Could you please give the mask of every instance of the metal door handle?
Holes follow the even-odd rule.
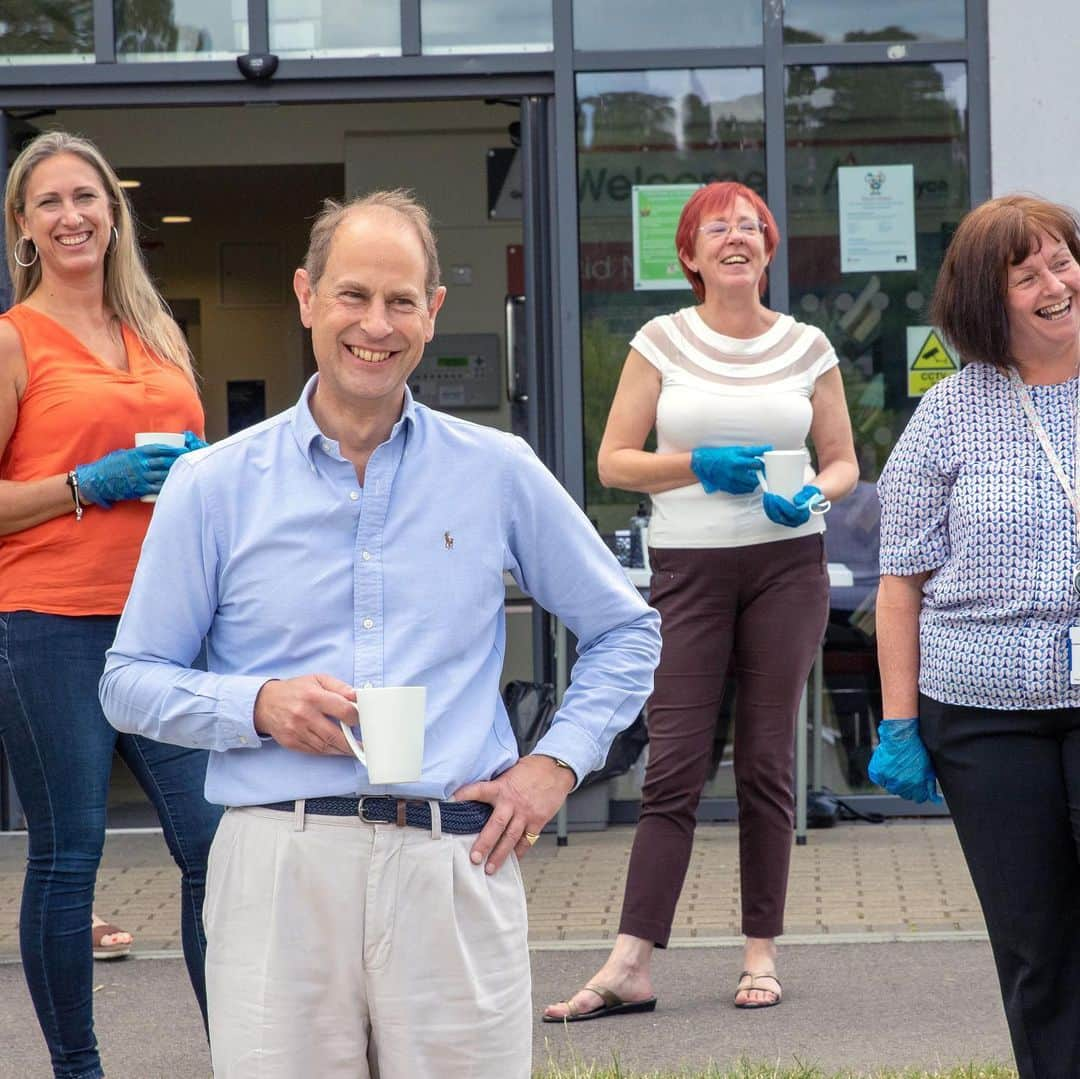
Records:
[[[505,303],[506,372],[507,399],[511,403],[525,403],[528,399],[528,395],[517,393],[517,384],[515,363],[516,343],[516,334],[514,326],[514,310],[516,302],[522,298],[513,296],[507,296]]]

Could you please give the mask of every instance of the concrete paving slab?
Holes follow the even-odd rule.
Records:
[[[838,934],[915,934],[938,931],[977,932],[985,927],[950,820],[892,820],[882,825],[850,824],[811,833],[808,845],[793,848],[789,889],[787,927],[789,934],[828,936]],[[532,943],[577,942],[582,945],[612,940],[617,931],[633,828],[624,825],[595,833],[574,833],[567,847],[558,847],[553,836],[545,835],[522,863],[530,914]],[[137,949],[179,950],[179,878],[160,833],[110,834],[99,876],[96,905],[100,913],[137,935]],[[732,823],[699,827],[690,869],[673,930],[673,940],[740,935],[737,830]],[[25,836],[0,834],[0,959],[16,957],[18,908],[25,858]]]

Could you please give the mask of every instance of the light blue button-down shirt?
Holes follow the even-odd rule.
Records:
[[[179,458],[159,498],[100,688],[105,713],[115,728],[165,742],[210,749],[206,797],[233,806],[328,795],[389,793],[443,799],[467,782],[496,776],[517,760],[515,740],[499,692],[505,646],[504,571],[527,593],[563,620],[580,644],[570,687],[552,726],[535,750],[569,762],[579,777],[600,765],[615,734],[633,721],[650,691],[660,643],[658,615],[643,602],[582,512],[521,439],[429,410],[406,395],[402,416],[367,463],[363,488],[336,443],[321,433],[307,405],[314,378],[294,408],[211,447]],[[423,685],[428,688],[423,778],[412,784],[373,785],[357,759],[290,751],[257,734],[252,721],[255,697],[266,680],[324,672],[355,686]],[[189,668],[206,636],[208,671]]]

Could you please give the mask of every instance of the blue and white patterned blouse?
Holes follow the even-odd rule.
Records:
[[[933,699],[951,704],[1000,709],[1044,709],[1080,706],[1080,687],[1069,685],[1068,627],[1080,623],[1080,603],[1072,590],[1072,574],[1080,560],[1073,512],[1006,376],[988,364],[974,363],[929,390],[896,445],[877,485],[882,509],[880,573],[902,576],[929,572],[920,619],[920,691]],[[1073,477],[1077,382],[1075,378],[1063,384],[1027,387],[1067,475]]]

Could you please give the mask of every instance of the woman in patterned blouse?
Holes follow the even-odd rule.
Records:
[[[897,444],[878,485],[882,508],[881,573],[877,620],[885,718],[874,764],[889,790],[923,798],[938,775],[984,912],[1021,1079],[1076,1079],[1080,1074],[1080,689],[1080,647],[1069,648],[1070,628],[1080,626],[1077,457],[1080,353],[1080,235],[1073,212],[1031,196],[1009,196],[985,203],[964,218],[948,250],[934,296],[931,317],[969,363],[926,394]],[[920,736],[930,761],[910,766]],[[897,733],[909,736],[897,753]]]
[[[662,615],[663,651],[648,709],[649,758],[619,931],[613,952],[598,973],[572,999],[547,1007],[545,1021],[573,1021],[655,1008],[650,972],[653,949],[666,946],[691,853],[697,805],[706,780],[729,660],[733,660],[737,689],[733,763],[739,808],[742,915],[745,949],[734,1004],[743,1009],[780,1004],[775,937],[781,934],[793,824],[793,732],[799,700],[823,633],[829,607],[822,515],[810,511],[851,492],[859,474],[836,354],[822,332],[763,306],[767,267],[779,240],[776,222],[759,195],[739,183],[713,183],[695,192],[682,212],[676,235],[676,251],[699,304],[652,320],[634,336],[612,405],[597,462],[604,485],[652,494],[650,534],[651,602]],[[806,485],[789,500],[758,489],[763,454],[767,449],[802,450],[811,436],[820,471],[806,470]],[[653,428],[658,436],[656,453],[643,448]]]

